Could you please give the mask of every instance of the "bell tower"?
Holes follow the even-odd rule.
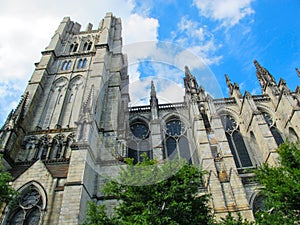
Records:
[[[81,30],[81,25],[65,17],[56,30],[48,46],[42,53],[41,60],[37,63],[35,69],[17,109],[11,112],[0,133],[3,142],[2,149],[7,166],[14,178],[13,186],[17,190],[23,190],[30,181],[30,187],[40,196],[44,196],[43,203],[45,207],[35,211],[37,219],[44,224],[77,224],[83,222],[87,201],[92,199],[98,191],[95,184],[97,180],[95,169],[100,162],[114,159],[113,155],[106,152],[100,146],[108,146],[115,150],[116,139],[123,140],[126,127],[126,115],[129,99],[128,90],[127,57],[122,53],[121,20],[108,12],[97,28],[93,29],[90,23],[84,31]],[[20,220],[27,220],[26,215],[22,217],[17,208],[14,212],[6,212],[3,224],[8,224],[20,215]]]

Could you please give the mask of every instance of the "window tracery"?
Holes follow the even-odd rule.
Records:
[[[275,123],[272,118],[268,113],[264,112],[262,114],[267,124],[268,125],[273,137],[275,141],[278,146],[282,143],[283,143],[283,139],[275,124]]]
[[[241,134],[240,133],[237,122],[234,119],[234,118],[229,115],[222,115],[221,118],[222,123],[225,130],[226,137],[236,165],[238,168],[249,167],[253,166],[253,165],[246,147],[245,143]]]
[[[31,184],[29,186],[23,189],[23,190],[18,197],[16,206],[12,209],[7,218],[4,224],[13,225],[38,225],[40,222],[43,210],[44,210],[45,204],[43,197],[43,196],[35,185]]]
[[[130,125],[130,130],[132,134],[133,137],[131,139],[128,143],[128,157],[134,159],[134,163],[137,163],[142,161],[143,160],[143,156],[141,155],[146,154],[151,160],[152,156],[151,146],[150,144],[149,137],[150,131],[148,127],[144,122],[140,121],[136,121]]]
[[[165,158],[174,159],[177,155],[181,158],[185,158],[187,160],[191,163],[191,157],[188,138],[186,136],[186,127],[184,123],[180,120],[176,118],[175,118],[168,121],[167,122],[165,128]]]

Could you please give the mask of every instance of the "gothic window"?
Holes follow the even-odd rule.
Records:
[[[66,70],[69,70],[71,67],[71,60],[69,60],[66,67]]]
[[[263,112],[262,114],[266,122],[269,127],[273,137],[275,141],[278,146],[282,143],[283,143],[283,139],[280,133],[276,127],[274,122],[271,116],[267,113]]]
[[[41,137],[38,143],[38,147],[35,154],[34,158],[36,159],[40,158],[38,159],[45,160],[47,157],[48,152],[50,137],[47,135],[45,135]]]
[[[262,210],[266,209],[265,208],[263,204],[264,199],[263,195],[259,194],[254,198],[252,205],[252,209],[253,213],[254,214],[259,211]]]
[[[77,66],[78,70],[80,68],[82,68],[82,64],[83,60],[81,59],[79,59]]]
[[[8,216],[5,220],[4,224],[15,225],[22,225],[20,224],[29,225],[38,225],[40,222],[42,214],[43,209],[44,211],[45,204],[44,206],[45,203],[42,196],[40,192],[36,186],[32,184],[30,184],[30,185],[22,190],[18,198],[18,200],[15,207],[13,208]]]
[[[230,116],[228,115],[225,115],[221,116],[222,123],[226,133],[226,137],[228,141],[229,146],[234,158],[235,163],[238,168],[246,167],[250,167],[253,166],[243,138],[239,131],[237,122]]]
[[[72,43],[70,46],[70,50],[68,51],[72,52],[76,52],[78,48],[78,43]]]
[[[133,136],[132,140],[128,142],[128,158],[133,158],[135,163],[141,162],[143,159],[142,155],[145,154],[150,158],[152,158],[152,153],[150,144],[149,140],[149,136],[150,132],[148,127],[144,122],[140,121],[135,121],[137,122],[132,123],[130,127],[131,132]]]
[[[52,143],[50,154],[50,158],[52,159],[56,158],[57,159],[61,158],[64,154],[63,152],[64,148],[64,135],[58,135],[54,137]]]
[[[82,67],[80,68],[85,68],[86,67],[87,59],[85,57],[83,60]]]
[[[61,70],[65,71],[63,70],[69,70],[71,67],[71,62],[72,64],[71,60],[67,61],[64,61],[61,67]]]
[[[84,44],[83,51],[90,51],[92,47],[92,42],[89,41]]]
[[[176,118],[171,120],[170,120],[166,123],[165,136],[165,147],[166,151],[165,152],[165,156],[170,159],[173,159],[178,156],[181,158],[185,158],[187,160],[191,163],[191,157],[189,145],[189,142],[186,136],[186,128],[183,122]]]
[[[78,62],[77,67],[78,69],[83,68],[87,67],[86,66],[87,60],[85,57],[84,59],[80,59]]]
[[[62,65],[61,70],[67,70],[67,68],[68,62],[66,61],[64,61]]]

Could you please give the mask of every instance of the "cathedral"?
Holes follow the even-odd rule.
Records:
[[[199,190],[211,194],[210,205],[214,214],[218,218],[226,216],[228,212],[239,212],[245,219],[254,220],[253,213],[259,209],[262,199],[257,185],[253,180],[253,170],[265,162],[276,166],[278,156],[275,149],[287,138],[291,141],[299,140],[300,130],[300,86],[291,91],[283,78],[276,82],[272,74],[255,60],[256,75],[262,90],[262,95],[252,95],[248,92],[241,93],[238,85],[225,74],[225,80],[229,90],[229,97],[216,99],[206,93],[189,69],[185,67],[184,85],[185,91],[183,102],[166,103],[160,104],[156,94],[155,85],[151,83],[150,101],[148,105],[129,107],[130,98],[128,89],[129,81],[127,56],[122,52],[121,19],[107,13],[95,30],[90,23],[85,30],[81,30],[81,25],[64,17],[38,62],[18,105],[8,116],[0,132],[2,143],[0,151],[3,155],[3,164],[13,177],[12,185],[21,194],[15,206],[2,209],[0,224],[42,224],[46,225],[80,224],[84,220],[88,202],[93,201],[106,205],[111,210],[118,202],[113,199],[105,200],[101,188],[108,178],[116,176],[126,157],[133,158],[135,163],[141,162],[145,153],[150,158],[162,162],[180,157],[208,172],[204,179],[204,189]],[[295,80],[299,79],[295,73]]]

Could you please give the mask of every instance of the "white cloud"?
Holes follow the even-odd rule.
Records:
[[[223,26],[227,26],[230,27],[236,25],[240,20],[249,15],[253,13],[254,13],[254,11],[251,7],[251,2],[254,0],[194,0],[194,4],[196,5],[200,12],[200,14],[204,16],[221,22]]]

